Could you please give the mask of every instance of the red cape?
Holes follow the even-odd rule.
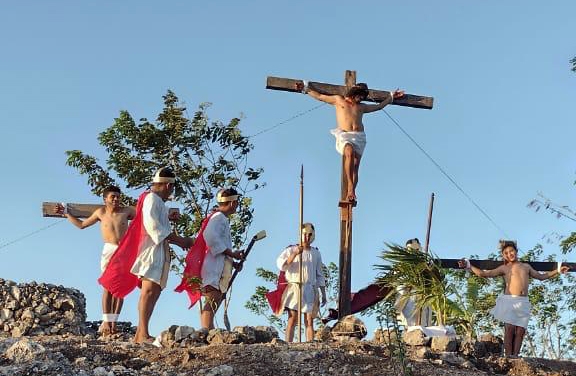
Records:
[[[187,294],[190,300],[190,309],[201,297],[201,286],[197,281],[201,281],[201,271],[208,248],[205,241],[203,233],[210,219],[217,211],[207,216],[202,222],[200,230],[194,243],[188,252],[185,261],[185,266],[182,281],[175,289],[176,292],[186,291]],[[191,277],[195,280],[190,280]]]
[[[279,274],[277,284],[277,289],[273,291],[266,293],[266,297],[274,314],[279,315],[284,311],[284,307],[282,306],[283,294],[286,289],[288,284],[285,276],[285,272],[281,271]]]
[[[131,269],[138,255],[142,241],[146,233],[143,226],[143,220],[142,209],[144,198],[151,192],[147,191],[140,195],[137,205],[135,217],[131,222],[117,249],[112,256],[105,270],[98,281],[101,285],[115,297],[119,298],[123,298],[136,288],[140,282],[138,277],[130,272]]]

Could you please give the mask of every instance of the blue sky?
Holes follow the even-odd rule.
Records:
[[[22,1],[3,6],[0,15],[0,122],[3,183],[0,189],[5,214],[0,220],[0,277],[22,283],[34,280],[78,288],[86,294],[89,320],[100,318],[100,288],[97,284],[101,241],[98,228],[79,231],[65,221],[6,246],[1,246],[58,221],[40,216],[41,201],[98,202],[77,172],[65,165],[65,150],[78,149],[104,159],[105,154],[95,138],[124,109],[135,117],[154,119],[162,106],[161,96],[170,88],[193,110],[200,102],[212,102],[210,117],[226,121],[243,113],[242,128],[247,135],[255,134],[318,104],[308,96],[265,90],[265,78],[269,75],[341,84],[346,69],[357,70],[358,80],[380,89],[402,88],[407,92],[436,98],[433,111],[389,106],[386,111],[442,166],[503,231],[488,221],[397,128],[383,112],[365,116],[368,143],[361,165],[358,193],[359,204],[354,214],[352,289],[362,288],[376,276],[373,267],[385,242],[402,243],[413,236],[424,240],[430,193],[436,194],[430,249],[442,257],[487,256],[505,235],[518,240],[521,249],[530,249],[552,231],[565,234],[572,230],[572,223],[526,208],[526,204],[541,191],[558,203],[572,205],[574,173],[575,74],[570,71],[568,60],[576,54],[573,32],[574,3],[566,0],[550,3],[518,1],[366,2],[304,1],[280,2],[74,1]],[[267,187],[254,195],[256,215],[250,235],[264,228],[269,236],[256,245],[234,289],[230,310],[232,324],[265,324],[242,307],[259,282],[254,276],[256,266],[274,269],[274,260],[284,246],[297,241],[300,164],[305,166],[305,219],[317,225],[316,243],[326,261],[338,262],[340,159],[329,131],[336,124],[332,107],[325,106],[253,138],[252,165],[264,167]],[[172,277],[151,321],[155,333],[173,324],[199,325],[197,310],[187,311],[186,297],[170,292],[178,281]],[[123,318],[136,323],[136,292],[127,298]],[[557,244],[545,244],[546,253],[558,252]]]

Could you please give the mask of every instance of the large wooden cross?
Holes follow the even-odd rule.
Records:
[[[352,212],[355,205],[347,200],[346,179],[344,167],[344,156],[342,159],[342,180],[341,199],[339,203],[341,224],[340,229],[339,288],[339,298],[338,311],[341,317],[351,314],[351,262],[352,240]],[[321,94],[330,95],[340,95],[344,96],[349,88],[356,84],[356,71],[345,71],[345,86],[316,82],[309,82],[310,87]],[[433,108],[433,98],[429,97],[407,94],[402,97],[394,100],[393,105],[427,109]],[[296,88],[296,84],[303,80],[274,77],[267,77],[266,89],[278,90],[292,92],[299,92]],[[369,89],[369,94],[366,101],[379,103],[390,98],[391,92],[382,90]]]

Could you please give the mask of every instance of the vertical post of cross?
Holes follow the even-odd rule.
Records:
[[[339,204],[340,210],[340,244],[339,267],[339,294],[338,311],[341,318],[351,313],[351,273],[352,239],[352,212],[355,202],[350,202],[347,198],[348,189],[345,168],[345,157],[342,155],[341,182],[341,196]],[[348,88],[356,84],[356,72],[347,70],[345,73],[345,85]]]

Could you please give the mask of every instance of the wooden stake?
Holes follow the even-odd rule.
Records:
[[[298,341],[302,343],[302,301],[303,273],[302,252],[299,255],[299,271],[298,294]],[[299,214],[299,232],[300,240],[299,242],[300,246],[304,246],[303,239],[303,213],[304,191],[303,184],[304,174],[303,165],[301,166],[300,183],[300,191]]]

